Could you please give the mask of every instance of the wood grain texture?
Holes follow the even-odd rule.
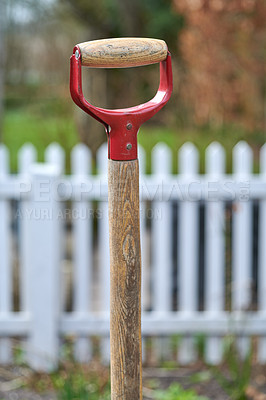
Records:
[[[138,160],[128,161],[118,161],[108,160],[108,189],[109,211],[111,281],[110,322],[111,358],[111,400],[142,400],[142,367],[141,344],[141,265],[140,242],[139,211],[139,173]]]
[[[81,54],[81,61],[83,66],[103,68],[114,68],[133,67],[157,63],[166,59],[168,50],[166,44],[163,40],[143,38],[138,38],[128,37],[130,38],[107,39],[91,41],[78,44]]]

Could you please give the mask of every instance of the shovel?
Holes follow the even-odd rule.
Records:
[[[137,134],[142,123],[148,120],[164,106],[170,98],[172,90],[172,79],[171,56],[164,41],[155,39],[137,38],[124,38],[99,40],[81,43],[75,46],[71,57],[70,88],[72,98],[77,105],[87,113],[104,125],[108,139],[108,191],[109,215],[110,269],[111,282],[110,293],[110,334],[111,356],[111,400],[142,400],[142,365],[141,342],[141,262],[140,239],[139,206],[139,166],[137,152]],[[83,96],[81,66],[100,68],[122,68],[148,65],[160,62],[160,82],[158,91],[154,98],[148,102],[134,107],[110,110],[96,107],[87,102]]]

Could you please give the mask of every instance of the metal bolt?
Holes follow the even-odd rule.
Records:
[[[126,127],[128,129],[126,130],[131,130],[132,128],[132,124],[130,123],[128,123]]]
[[[128,149],[126,150],[131,150],[132,148],[132,144],[130,143],[128,143],[126,147]]]
[[[76,49],[75,54],[76,59],[78,59],[80,55],[79,51],[77,50]]]

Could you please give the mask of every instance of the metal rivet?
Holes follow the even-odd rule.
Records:
[[[126,147],[128,149],[126,150],[131,150],[132,148],[132,144],[130,143],[128,143]]]
[[[78,50],[77,51],[76,49],[75,54],[76,59],[78,59],[80,54]]]
[[[128,129],[126,130],[131,130],[132,128],[132,124],[130,123],[128,123],[126,127]]]

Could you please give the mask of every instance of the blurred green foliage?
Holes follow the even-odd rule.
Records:
[[[86,26],[89,26],[95,39],[102,37],[140,36],[147,37],[155,37],[163,39],[174,49],[176,48],[177,38],[178,33],[183,26],[184,22],[184,18],[173,10],[172,0],[136,0],[132,2],[131,0],[98,0],[97,2],[84,0],[68,0],[63,2],[68,4],[77,19]]]
[[[99,375],[93,374],[89,376],[82,370],[81,366],[75,365],[72,370],[68,370],[64,372],[59,372],[52,377],[53,384],[56,391],[58,400],[106,400],[110,399],[110,384],[102,381],[101,377]]]
[[[148,37],[163,38],[167,43],[172,52],[176,53],[177,44],[177,40],[178,34],[184,25],[184,17],[177,13],[173,9],[172,1],[168,0],[144,0],[143,4],[145,16],[145,26],[146,32],[145,32]],[[149,17],[153,14],[153,18]]]
[[[175,383],[172,383],[167,390],[158,390],[155,395],[155,399],[158,400],[179,400],[177,399],[184,400],[208,400],[207,398],[202,396],[198,396],[194,390],[184,390],[179,384]]]
[[[230,397],[231,400],[248,400],[249,397],[247,396],[246,392],[251,380],[252,364],[253,353],[251,344],[246,355],[243,358],[239,353],[238,345],[236,337],[232,336],[228,336],[224,341],[224,359],[226,363],[227,367],[226,373],[220,368],[216,367],[212,367],[211,370],[215,378]]]

